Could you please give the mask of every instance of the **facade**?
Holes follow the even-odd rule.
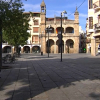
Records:
[[[30,30],[28,30],[31,35],[28,40],[26,46],[25,44],[22,48],[22,46],[20,46],[20,52],[23,53],[31,53],[35,52],[36,53],[40,52],[47,53],[52,53],[57,54],[55,53],[60,53],[61,51],[60,39],[58,38],[61,33],[61,17],[47,18],[46,17],[46,6],[44,0],[43,0],[40,6],[41,7],[41,11],[39,12],[32,12],[34,16],[30,16],[30,23],[29,21],[30,26]],[[75,19],[73,20],[71,20],[66,17],[62,17],[62,38],[63,36],[62,41],[62,52],[65,53],[79,53],[79,47],[80,41],[79,36],[80,38],[79,29],[79,14],[77,10],[77,8],[76,7],[76,12],[74,13]],[[14,46],[12,51],[14,52]],[[3,50],[5,47],[6,46],[3,46]],[[27,11],[26,14],[29,14]],[[48,27],[49,26],[51,27]]]
[[[91,53],[91,55],[96,56],[98,53],[98,48],[100,45],[100,0],[88,0],[88,15],[86,27],[87,39],[86,43],[87,41],[87,53]]]

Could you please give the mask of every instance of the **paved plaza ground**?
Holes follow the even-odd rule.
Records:
[[[63,58],[61,63],[60,58],[60,54],[50,54],[50,55],[49,59],[47,54],[46,54],[42,56],[39,54],[22,54],[20,58],[13,64],[4,64],[12,67],[8,69],[3,69],[1,70],[0,87],[0,100],[100,100],[100,55],[94,57],[89,54],[63,54]]]

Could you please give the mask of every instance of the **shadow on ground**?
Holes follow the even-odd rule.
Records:
[[[93,99],[94,100],[99,100],[100,98],[100,58],[94,58],[90,56],[88,58],[87,55],[78,57],[77,55],[73,57],[69,55],[67,56],[65,55],[62,62],[61,63],[59,58],[55,56],[51,56],[50,58],[37,56],[33,57],[25,58],[25,55],[23,61],[17,61],[13,66],[11,69],[3,69],[2,72],[2,77],[0,80],[0,92],[2,100],[31,100],[30,97],[33,100],[48,100],[48,93],[52,95],[49,95],[49,99],[52,100],[51,97],[53,97],[53,91],[55,96],[57,94],[59,99],[59,94],[60,90],[64,92],[68,98],[68,100],[70,99],[70,94],[73,94],[74,96],[74,93],[79,92],[82,96],[82,94]],[[5,99],[4,99],[3,95],[6,95]],[[50,90],[52,90],[52,93],[50,93]],[[55,95],[55,92],[59,92],[57,93]],[[20,57],[21,60],[23,57],[23,55],[21,59]],[[46,91],[47,93],[47,94],[45,94]],[[56,98],[57,100],[57,95]]]

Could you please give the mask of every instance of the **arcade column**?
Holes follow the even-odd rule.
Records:
[[[91,54],[92,56],[96,56],[96,41],[94,37],[92,38],[91,39]]]

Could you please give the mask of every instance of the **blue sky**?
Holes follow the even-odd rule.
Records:
[[[80,24],[78,25],[82,26],[82,28],[85,32],[86,28],[85,30],[86,23],[86,19],[88,16],[88,0],[45,0],[44,1],[46,5],[46,17],[49,17],[60,16],[60,13],[65,10],[67,11],[67,14],[65,16],[69,18],[67,19],[72,19],[73,21],[74,17],[74,12],[76,8],[76,6],[80,8],[78,8],[79,16],[79,22]],[[35,12],[40,12],[40,5],[42,1],[43,0],[26,0],[28,1],[22,0],[24,5],[23,9],[24,8],[26,12],[30,11]],[[85,1],[83,4],[81,3],[84,1]]]

